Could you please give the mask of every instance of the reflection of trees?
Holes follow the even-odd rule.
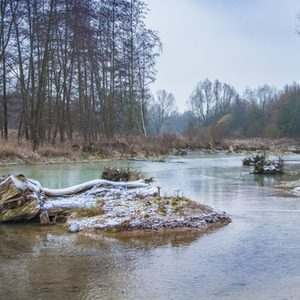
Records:
[[[181,230],[170,232],[133,232],[114,235],[101,233],[97,234],[84,234],[74,235],[66,234],[60,227],[42,227],[31,224],[9,224],[0,226],[1,241],[0,246],[0,270],[1,280],[0,287],[2,296],[8,299],[30,299],[45,298],[78,299],[86,297],[94,298],[97,296],[110,297],[131,285],[136,281],[136,274],[141,271],[142,266],[146,263],[156,259],[157,250],[166,245],[176,247],[190,244],[199,238],[201,231]]]
[[[17,299],[58,298],[65,299],[79,291],[86,285],[85,281],[87,266],[84,256],[80,261],[80,264],[76,263],[76,236],[66,235],[62,235],[57,228],[40,228],[39,226],[20,224],[21,226],[10,224],[8,225],[1,225],[0,230],[2,240],[0,246],[0,268],[1,280],[0,287],[2,296],[8,299]],[[48,233],[53,231],[54,233]]]
[[[67,234],[60,226],[41,227],[36,224],[9,224],[0,226],[0,235],[1,239],[0,248],[0,287],[2,299],[96,299],[119,298],[123,293],[135,290],[135,286],[140,279],[146,265],[151,265],[158,260],[166,260],[165,246],[179,247],[189,245],[195,241],[201,236],[202,232],[198,230],[182,230],[155,232],[131,232],[115,234],[95,233]],[[173,263],[171,258],[168,264]],[[215,226],[209,229],[214,230]]]
[[[255,175],[254,178],[255,182],[259,185],[262,186],[269,186],[274,185],[280,182],[281,178],[281,176],[279,175]]]
[[[131,232],[123,232],[116,234],[105,234],[89,233],[83,234],[88,238],[92,239],[96,241],[101,241],[105,243],[117,242],[122,244],[123,246],[131,248],[155,248],[167,245],[176,246],[188,245],[196,240],[200,235],[204,232],[200,230],[176,229],[178,230],[166,231],[157,231],[147,232],[143,231]]]

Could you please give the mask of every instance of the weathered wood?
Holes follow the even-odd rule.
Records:
[[[50,221],[49,216],[47,211],[43,211],[39,216],[40,224],[43,225],[47,225],[51,224]]]
[[[33,180],[27,180],[23,175],[13,176],[11,175],[6,178],[0,182],[0,222],[10,221],[27,220],[34,218],[38,214],[40,210],[40,197],[41,187],[39,183]]]
[[[97,179],[67,188],[63,189],[53,189],[43,188],[40,183],[32,179],[28,179],[23,175],[19,175],[15,176],[11,175],[0,179],[0,222],[10,221],[27,220],[31,219],[39,215],[41,211],[48,211],[48,222],[43,214],[42,217],[41,223],[51,223],[58,216],[68,214],[70,213],[70,207],[80,207],[85,206],[85,201],[90,205],[90,195],[84,195],[85,192],[97,186],[99,194],[109,189],[120,188],[126,189],[147,188],[150,186],[141,181],[131,182],[114,182],[106,180]],[[68,202],[67,206],[65,201],[61,201],[62,207],[49,204],[53,198],[53,204],[58,197],[64,197],[69,195]],[[80,199],[80,204],[76,195],[80,195],[84,199]],[[48,206],[44,205],[45,200],[49,200],[48,201]]]

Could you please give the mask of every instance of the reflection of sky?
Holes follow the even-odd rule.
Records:
[[[296,0],[190,0],[146,0],[150,10],[147,21],[149,27],[159,31],[162,40],[164,44],[164,52],[159,60],[157,82],[152,86],[153,91],[163,88],[174,94],[179,108],[183,108],[197,81],[202,80],[207,77],[213,80],[217,78],[234,86],[240,93],[248,86],[257,86],[265,83],[281,87],[286,84],[298,80],[300,63],[298,56],[300,49],[300,38],[296,33],[298,22],[296,17],[300,10],[300,3]]]
[[[232,219],[232,223],[212,233],[189,239],[185,244],[178,243],[182,237],[161,239],[156,233],[152,238],[139,240],[129,237],[118,240],[111,236],[95,235],[95,238],[79,234],[72,235],[61,231],[56,226],[29,228],[35,225],[0,225],[0,235],[2,239],[0,245],[0,289],[3,299],[42,299],[51,297],[65,299],[216,299],[299,299],[300,268],[299,251],[300,220],[299,216],[300,206],[299,198],[281,197],[266,178],[265,186],[261,186],[249,172],[249,168],[242,166],[242,156],[232,155],[228,156],[177,157],[165,163],[153,162],[132,162],[132,168],[140,168],[146,176],[155,176],[156,184],[171,192],[179,187],[183,189],[185,195],[230,213]],[[60,187],[95,178],[109,161],[102,164],[79,164],[39,166],[21,166],[22,172],[29,176],[40,180],[49,187]],[[20,165],[1,170],[4,172],[20,173]],[[300,160],[299,156],[289,156],[290,160]],[[122,164],[127,167],[127,162],[116,162],[116,166]],[[290,161],[289,168],[294,165]],[[18,289],[14,287],[18,281]]]

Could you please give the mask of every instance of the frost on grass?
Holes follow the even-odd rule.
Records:
[[[113,191],[105,195],[102,199],[102,205],[98,216],[78,218],[77,214],[72,215],[67,222],[69,231],[71,232],[97,230],[102,230],[114,232],[120,231],[143,230],[173,229],[178,228],[202,228],[210,223],[224,222],[230,220],[227,214],[223,212],[218,212],[207,206],[199,204],[188,199],[180,197],[174,198],[163,197],[163,198],[155,196],[155,192],[148,188],[148,192],[143,191],[143,193],[132,191],[131,192]]]
[[[207,206],[202,205],[183,197],[158,197],[156,188],[142,181],[126,182],[114,182],[106,180],[97,179],[64,189],[50,189],[42,187],[37,181],[27,179],[23,176],[10,176],[9,178],[0,182],[0,205],[0,218],[6,216],[1,220],[25,220],[38,216],[43,216],[43,224],[53,223],[57,220],[65,220],[70,232],[97,230],[113,231],[150,230],[184,228],[202,228],[210,223],[227,223],[231,220],[225,212],[218,212]]]

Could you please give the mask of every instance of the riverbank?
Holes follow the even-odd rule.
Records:
[[[159,136],[138,136],[118,137],[110,139],[102,139],[98,142],[94,143],[84,143],[78,140],[76,141],[57,144],[46,144],[42,146],[36,151],[32,151],[31,147],[29,142],[23,141],[18,143],[13,141],[3,142],[0,146],[0,166],[19,164],[42,164],[79,163],[95,162],[114,159],[139,160],[151,160],[164,161],[165,157],[169,155],[186,155],[193,152],[201,152],[210,154],[219,153],[237,153],[259,151],[269,151],[275,153],[300,153],[300,146],[299,141],[288,139],[280,139],[274,140],[257,138],[240,140],[234,139],[227,139],[216,142],[210,142],[193,138],[188,138],[181,136],[164,134]]]

